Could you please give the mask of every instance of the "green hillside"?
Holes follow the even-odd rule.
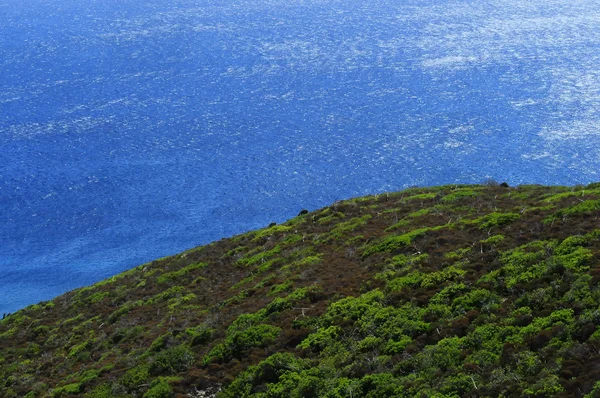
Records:
[[[338,202],[324,209],[300,215],[287,222],[220,241],[138,267],[114,277],[14,313],[0,322],[0,397],[194,397],[510,397],[600,397],[600,184],[574,187],[506,186],[490,183],[485,185],[420,188]]]

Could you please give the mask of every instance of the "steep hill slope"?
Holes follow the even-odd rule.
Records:
[[[0,397],[205,397],[399,397],[600,396],[600,183],[582,187],[504,186],[489,184],[480,186],[450,186],[414,189],[339,202],[315,212],[306,212],[284,223],[241,235],[146,264],[89,287],[82,288],[15,313],[0,322]]]

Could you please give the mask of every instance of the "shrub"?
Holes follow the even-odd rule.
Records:
[[[479,229],[488,229],[493,227],[502,226],[512,222],[520,218],[522,216],[517,213],[500,213],[494,212],[475,220],[479,225]]]
[[[72,383],[56,389],[51,390],[51,396],[52,398],[65,396],[71,394],[79,394],[82,390],[82,385],[79,383]]]
[[[189,274],[202,269],[206,267],[209,264],[202,262],[189,265],[176,271],[165,273],[161,275],[157,278],[157,283],[165,283],[173,281],[175,279],[181,278]]]
[[[424,370],[431,369],[431,370],[438,369],[444,371],[457,366],[462,362],[460,356],[462,351],[463,339],[458,337],[449,337],[439,341],[437,344],[425,347],[422,352],[418,356],[418,360],[420,361],[421,365]]]
[[[466,312],[473,309],[488,310],[492,307],[493,308],[500,300],[499,296],[485,289],[478,289],[467,293],[454,299],[452,305],[455,310],[462,312],[462,311]]]
[[[130,301],[124,304],[118,309],[111,313],[107,319],[108,323],[115,323],[120,317],[129,312],[133,309],[137,307],[141,306],[145,303],[144,302],[140,300],[134,302]]]
[[[383,350],[384,353],[390,355],[395,355],[403,352],[408,345],[414,341],[408,336],[402,335],[399,339],[395,340],[393,339],[389,339]]]
[[[341,328],[336,326],[331,326],[327,328],[321,328],[317,331],[311,334],[299,344],[297,348],[306,349],[310,348],[316,351],[322,350],[336,340],[341,332]]]
[[[167,381],[162,380],[157,383],[152,385],[150,389],[143,395],[143,398],[169,398],[174,396],[173,390]]]
[[[428,193],[418,194],[406,197],[401,200],[404,202],[412,201],[425,200],[434,199],[437,195],[437,193],[433,192],[432,193]]]
[[[365,398],[371,398],[390,397],[403,396],[404,389],[394,377],[392,374],[386,373],[380,373],[378,374],[373,374],[365,376],[360,380],[361,392],[362,392],[361,396]]]
[[[203,325],[192,328],[186,329],[186,334],[190,336],[191,340],[190,345],[193,346],[198,345],[202,345],[206,344],[211,340],[215,330]]]
[[[444,202],[452,202],[462,198],[475,197],[479,195],[480,194],[476,191],[472,189],[468,188],[464,188],[460,189],[457,189],[453,191],[449,194],[443,197],[442,197],[441,201]]]
[[[69,352],[68,357],[72,357],[76,356],[82,352],[83,352],[90,348],[91,344],[92,344],[92,340],[88,340],[74,346],[73,346]]]
[[[131,340],[138,336],[144,329],[144,327],[138,325],[130,328],[126,327],[117,328],[110,337],[110,341],[115,344],[126,342]]]
[[[319,241],[323,243],[333,239],[339,239],[346,234],[350,233],[354,231],[362,226],[366,225],[368,221],[373,217],[369,214],[362,217],[353,218],[347,221],[339,223],[333,227],[329,233],[325,234]]]
[[[570,207],[564,208],[558,211],[544,220],[545,223],[549,223],[561,218],[573,216],[577,215],[582,214],[590,213],[600,209],[600,200],[588,200],[580,203],[574,206]]]
[[[225,398],[231,398],[248,397],[260,386],[268,390],[268,397],[307,397],[312,396],[305,394],[301,395],[295,394],[302,378],[306,379],[308,375],[303,374],[304,377],[300,376],[307,366],[307,362],[289,353],[276,353],[255,366],[251,366],[246,370],[238,375],[233,382],[222,391],[220,395]]]
[[[88,297],[87,300],[91,303],[97,303],[104,300],[104,299],[110,295],[110,293],[109,292],[105,292],[101,293],[102,292],[96,292]]]
[[[213,347],[205,357],[202,363],[207,364],[214,361],[221,362],[226,362],[234,358],[240,358],[251,348],[256,347],[260,348],[269,345],[279,336],[281,329],[278,327],[262,324],[256,326],[252,326],[242,331],[238,331],[228,334],[223,342]]]
[[[357,297],[346,297],[331,304],[328,309],[327,314],[323,317],[326,322],[330,322],[334,319],[345,320],[357,320],[363,316],[367,311],[374,307],[381,307],[384,299],[385,298],[384,293],[377,289]]]
[[[414,239],[423,235],[431,231],[435,231],[444,228],[444,225],[432,228],[420,228],[401,235],[392,235],[386,237],[378,243],[369,245],[364,248],[363,257],[366,257],[379,252],[391,252],[405,247],[411,244]]]
[[[112,391],[112,389],[111,385],[107,383],[103,383],[90,392],[86,394],[86,398],[114,398],[115,396]]]
[[[283,292],[289,291],[291,290],[293,286],[292,281],[288,280],[287,279],[284,283],[276,285],[273,285],[270,289],[267,295],[274,295]]]
[[[566,268],[576,272],[585,271],[589,269],[589,264],[593,258],[593,253],[588,249],[581,247],[566,255],[558,256],[557,255],[556,260]]]
[[[449,260],[456,261],[460,260],[467,255],[472,251],[472,247],[467,247],[465,248],[461,248],[454,251],[450,252],[444,254],[444,257],[448,258]]]
[[[127,371],[119,380],[119,384],[125,387],[128,391],[132,391],[138,389],[140,385],[144,384],[150,377],[148,365],[144,364],[135,367]]]
[[[545,377],[540,380],[530,388],[526,388],[523,392],[526,396],[532,396],[539,397],[552,396],[556,394],[560,393],[564,391],[564,389],[560,383],[558,376],[554,375],[549,376]]]
[[[505,236],[501,234],[496,234],[498,235],[493,235],[486,239],[480,241],[480,243],[485,244],[492,245],[492,246],[496,245],[505,239]]]
[[[149,366],[149,371],[150,375],[172,375],[184,371],[194,362],[195,358],[194,354],[186,345],[180,345],[162,351],[156,354]]]
[[[242,266],[251,266],[264,263],[264,262],[277,254],[281,251],[281,247],[278,245],[271,249],[266,251],[262,251],[256,254],[252,254],[252,252],[241,258],[235,263]]]
[[[265,237],[268,237],[279,233],[286,232],[292,229],[292,227],[291,226],[283,225],[276,225],[268,228],[262,229],[256,232],[252,240],[255,241]]]
[[[451,266],[440,271],[428,273],[424,273],[415,271],[405,276],[396,278],[389,281],[387,287],[392,291],[400,291],[405,287],[418,287],[429,288],[447,281],[459,279],[467,272],[455,266]]]
[[[150,352],[157,352],[161,350],[166,347],[168,337],[172,334],[166,333],[162,335],[153,340],[153,341],[147,351]]]

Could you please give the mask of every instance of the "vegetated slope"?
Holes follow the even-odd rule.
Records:
[[[599,396],[600,384],[600,184],[585,187],[487,186],[452,186],[420,188],[339,202],[320,210],[298,216],[281,225],[274,225],[146,264],[89,287],[82,288],[10,315],[0,323],[0,397],[201,397],[205,396],[236,397],[400,397]]]

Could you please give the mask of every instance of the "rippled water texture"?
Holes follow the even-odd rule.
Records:
[[[598,180],[600,84],[600,1],[554,0],[405,1],[159,0],[0,0],[0,312],[13,310],[103,278],[149,260],[294,216],[303,208],[314,209],[343,198],[419,185],[479,182],[489,178],[514,183],[575,184]]]

